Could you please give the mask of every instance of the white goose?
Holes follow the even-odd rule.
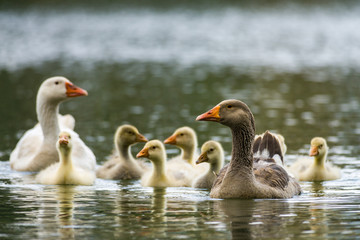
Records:
[[[75,165],[91,170],[95,170],[96,158],[92,152],[83,142],[78,135],[72,130],[75,124],[75,120],[71,115],[61,116],[59,113],[59,106],[61,102],[74,97],[83,96],[87,96],[87,92],[76,86],[67,79],[63,77],[53,77],[44,81],[38,90],[36,104],[36,110],[39,123],[25,133],[19,141],[10,156],[10,164],[12,169],[19,171],[39,171],[58,161],[59,157],[56,148],[56,144],[60,130],[66,130],[72,135],[73,147],[72,159]]]
[[[49,185],[67,184],[82,185],[92,185],[94,182],[96,177],[94,171],[75,166],[72,161],[72,139],[70,133],[64,131],[60,133],[59,138],[56,145],[59,155],[60,161],[51,165],[40,172],[38,174],[36,177],[36,181],[39,183]]]

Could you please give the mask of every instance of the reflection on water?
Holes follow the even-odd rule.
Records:
[[[308,1],[227,1],[220,4],[214,1],[182,1],[120,2],[84,3],[78,0],[70,4],[20,0],[13,3],[0,3],[0,84],[2,91],[0,98],[0,132],[2,139],[0,150],[0,238],[9,239],[89,239],[174,239],[252,239],[258,238],[281,239],[289,238],[310,239],[353,239],[360,235],[359,221],[360,205],[360,150],[359,43],[360,7],[357,1],[313,3]],[[94,186],[43,186],[35,183],[33,174],[11,171],[8,162],[10,152],[24,132],[36,123],[35,102],[37,88],[46,77],[62,74],[78,85],[88,90],[90,96],[62,103],[60,112],[72,114],[76,119],[76,130],[97,156],[98,165],[103,163],[113,148],[113,134],[118,126],[125,123],[133,124],[150,139],[164,139],[180,126],[189,125],[197,131],[200,144],[210,139],[218,140],[223,144],[228,162],[231,149],[231,137],[228,129],[216,124],[194,122],[195,117],[223,99],[236,98],[245,101],[254,113],[258,133],[270,129],[284,134],[288,148],[286,161],[289,165],[299,157],[307,156],[311,138],[315,136],[326,137],[330,148],[329,159],[342,169],[342,179],[326,182],[302,182],[303,195],[287,200],[226,200],[210,199],[207,191],[188,188],[144,188],[136,181],[108,181],[97,179]],[[167,145],[169,156],[177,154],[179,149]],[[131,151],[138,152],[143,145],[137,144]]]

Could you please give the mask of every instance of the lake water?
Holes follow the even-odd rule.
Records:
[[[360,30],[360,5],[355,1],[330,1],[320,5],[305,1],[256,1],[251,3],[226,1],[220,5],[214,1],[181,2],[161,1],[116,3],[107,0],[103,3],[75,1],[70,6],[60,2],[45,2],[11,1],[0,3],[0,140],[0,239],[70,239],[74,238],[93,239],[168,239],[172,238],[197,239],[360,239]],[[229,129],[219,124],[195,121],[195,117],[224,99],[235,98],[246,102],[254,113],[258,134],[268,129],[284,134],[288,148],[286,162],[290,164],[300,157],[307,156],[311,138],[317,136],[326,138],[330,147],[329,160],[342,169],[342,179],[325,182],[301,182],[303,194],[292,199],[222,200],[209,198],[209,191],[190,188],[144,188],[139,181],[114,181],[97,179],[94,186],[46,186],[35,184],[33,174],[11,171],[8,161],[10,153],[23,133],[36,123],[35,100],[38,87],[45,78],[62,75],[89,91],[89,96],[71,100],[61,105],[60,112],[72,114],[76,119],[76,130],[95,154],[99,165],[103,164],[113,147],[113,135],[118,125],[126,123],[134,124],[147,138],[165,140],[178,126],[189,125],[197,131],[200,145],[209,139],[219,140],[225,149],[226,161],[230,160],[231,138]],[[169,158],[180,153],[175,147],[166,146]],[[138,153],[143,144],[133,146],[133,154]]]

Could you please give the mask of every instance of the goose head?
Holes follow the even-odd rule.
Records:
[[[311,146],[309,154],[310,156],[314,156],[316,158],[322,158],[327,155],[328,147],[325,139],[320,137],[316,137],[311,140]]]
[[[119,127],[118,128],[115,135],[115,143],[117,143],[117,144],[121,143],[125,145],[130,145],[134,144],[138,142],[145,142],[149,141],[146,138],[146,137],[139,133],[138,129],[135,127],[131,125],[123,125]]]
[[[67,154],[65,153],[69,153],[72,147],[72,142],[70,133],[66,132],[67,131],[62,131],[59,135],[59,137],[57,143],[57,147],[59,150],[61,152]]]
[[[214,164],[218,163],[222,165],[223,163],[223,157],[224,155],[223,150],[221,144],[215,141],[208,141],[204,143],[201,148],[201,153],[197,161],[196,160],[196,164],[199,164],[203,162],[207,162],[210,164]]]
[[[193,148],[197,143],[197,137],[195,131],[191,128],[186,126],[184,127],[178,128],[172,135],[165,140],[164,141],[165,144],[170,144],[175,145],[179,147],[184,149]]]
[[[195,119],[198,121],[211,121],[218,122],[231,128],[237,128],[237,126],[245,125],[251,127],[252,131],[255,131],[255,124],[253,115],[250,110],[248,106],[243,102],[235,99],[231,99],[229,100],[225,100],[221,102],[210,110],[200,115]]]
[[[164,146],[162,142],[158,140],[152,140],[148,142],[147,142],[144,147],[136,156],[138,158],[145,157],[149,159],[154,163],[162,163],[165,161],[166,157],[165,147]]]
[[[52,77],[45,80],[41,85],[39,89],[38,96],[42,98],[47,100],[49,102],[60,102],[70,98],[81,96],[86,96],[88,95],[87,91],[75,85],[74,84],[64,77],[56,76],[58,77]]]

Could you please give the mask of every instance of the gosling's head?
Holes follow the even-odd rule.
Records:
[[[197,146],[197,137],[196,132],[191,128],[186,126],[184,127],[178,128],[173,134],[164,141],[165,144],[170,144],[175,145],[181,148],[185,148],[194,147],[196,144]]]
[[[146,137],[139,133],[138,129],[135,127],[131,125],[121,125],[123,126],[119,126],[115,134],[115,143],[119,144],[120,143],[126,145],[130,145],[134,144],[138,142],[145,142],[149,141],[146,138]]]
[[[64,131],[60,133],[59,136],[57,143],[57,147],[60,151],[65,153],[70,151],[72,147],[72,142],[70,133]]]
[[[158,140],[150,140],[152,141],[147,142],[144,147],[136,156],[138,158],[144,157],[149,159],[153,162],[156,163],[164,162],[166,158],[166,155],[165,148],[162,142]]]
[[[328,148],[327,144],[325,139],[321,137],[316,137],[311,140],[311,146],[309,154],[311,156],[317,157],[321,157],[327,154]]]
[[[196,164],[199,164],[203,162],[207,162],[210,164],[223,164],[224,158],[223,148],[222,148],[221,144],[215,141],[208,141],[204,143],[201,148],[201,153],[197,161],[196,160]]]

